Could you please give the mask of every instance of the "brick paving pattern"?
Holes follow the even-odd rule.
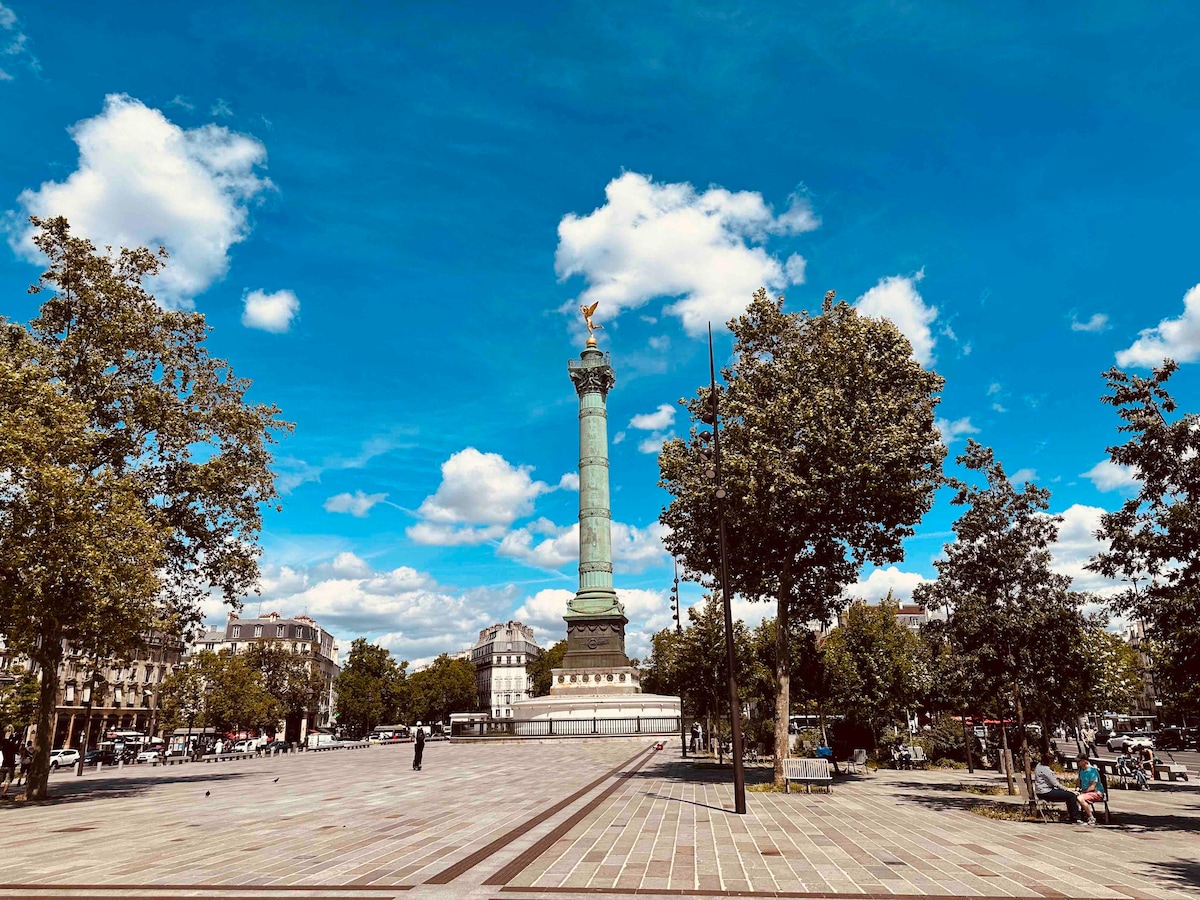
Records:
[[[340,897],[344,900],[433,897],[528,898],[665,893],[676,896],[893,896],[1137,898],[1200,897],[1200,785],[1158,785],[1149,793],[1114,791],[1116,827],[1096,829],[990,820],[961,808],[982,799],[953,790],[967,773],[888,772],[836,781],[833,793],[749,793],[749,816],[734,816],[727,772],[695,767],[673,747],[655,753],[644,740],[428,745],[424,771],[411,772],[411,745],[115,772],[53,778],[57,801],[41,807],[0,803],[0,897],[58,896],[121,897]]]

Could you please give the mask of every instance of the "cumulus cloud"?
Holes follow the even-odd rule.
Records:
[[[938,309],[926,304],[917,289],[917,284],[925,276],[922,269],[913,276],[891,276],[883,278],[855,301],[855,308],[864,315],[876,318],[885,318],[893,322],[911,343],[915,359],[923,366],[931,366],[936,360],[934,351],[936,341],[931,328],[938,315]]]
[[[579,475],[574,472],[567,472],[562,475],[558,484],[559,489],[571,491],[579,491]]]
[[[579,523],[559,527],[545,519],[540,519],[528,525],[514,529],[503,536],[498,549],[499,554],[537,568],[557,571],[568,565],[578,565]],[[612,522],[611,529],[614,570],[621,573],[638,573],[665,560],[666,554],[662,541],[666,529],[656,521],[642,529],[619,522]]]
[[[819,223],[805,196],[792,194],[787,209],[779,216],[758,192],[733,192],[716,186],[700,192],[689,183],[658,184],[645,175],[627,171],[605,186],[606,203],[587,215],[568,214],[559,223],[555,268],[560,281],[580,275],[589,286],[566,308],[573,313],[576,304],[600,301],[602,314],[612,317],[658,297],[675,299],[664,311],[679,318],[690,335],[700,334],[710,320],[721,323],[743,311],[758,286],[778,290],[803,279],[803,261],[791,257],[786,266],[762,247],[771,235],[792,235],[816,229]]]
[[[329,512],[338,513],[347,513],[358,518],[365,518],[373,506],[386,499],[387,493],[367,494],[360,490],[356,490],[353,494],[349,493],[342,493],[329,497],[324,503],[324,509]]]
[[[846,588],[844,592],[845,597],[875,602],[885,599],[890,591],[895,600],[906,603],[912,602],[912,595],[915,587],[929,580],[920,574],[902,571],[894,566],[873,570],[866,579],[862,579]]]
[[[1019,469],[1009,476],[1010,483],[1016,485],[1022,485],[1026,482],[1030,482],[1035,481],[1037,477],[1037,473],[1035,469],[1027,467]]]
[[[1110,328],[1108,315],[1101,313],[1095,313],[1085,321],[1080,321],[1073,313],[1071,317],[1071,330],[1078,332],[1102,332],[1106,331]]]
[[[475,448],[469,447],[452,455],[441,467],[442,481],[435,493],[424,500],[417,512],[423,521],[407,529],[409,537],[418,543],[440,545],[472,544],[499,538],[516,519],[532,514],[535,498],[554,489],[531,477],[532,466],[513,466],[499,454],[481,452]]]
[[[935,426],[941,434],[944,443],[949,445],[961,437],[978,433],[979,429],[972,425],[969,416],[954,420],[935,418]]]
[[[172,257],[166,269],[149,287],[167,305],[185,306],[228,270],[230,248],[250,234],[248,204],[274,185],[256,172],[266,161],[266,148],[257,139],[211,124],[187,130],[173,124],[164,114],[125,94],[107,95],[102,113],[73,125],[69,132],[79,148],[78,168],[62,182],[47,181],[35,190],[23,190],[18,199],[24,216],[66,216],[77,234],[89,236],[98,246],[166,246]],[[9,233],[13,249],[32,262],[41,262],[31,239],[33,231],[22,219]]]
[[[1156,326],[1141,331],[1138,338],[1130,347],[1116,353],[1116,363],[1122,367],[1151,367],[1161,364],[1163,360],[1169,358],[1181,363],[1193,362],[1200,358],[1200,283],[1190,289],[1184,297],[1184,311],[1179,317],[1164,319]]]
[[[233,112],[232,108],[228,102],[222,98],[218,98],[214,103],[210,109],[210,115],[217,117],[233,117]]]
[[[1051,567],[1056,573],[1071,576],[1073,589],[1080,591],[1090,591],[1103,596],[1110,595],[1121,589],[1120,583],[1106,579],[1096,573],[1084,569],[1094,555],[1108,548],[1108,543],[1096,540],[1095,535],[1101,524],[1100,518],[1107,511],[1097,507],[1075,504],[1058,514],[1063,517],[1057,541],[1050,549],[1052,558]]]
[[[292,290],[281,290],[271,293],[259,289],[245,293],[243,299],[244,308],[241,321],[244,326],[275,333],[287,332],[299,310],[300,303]]]
[[[1087,471],[1080,474],[1093,482],[1094,486],[1101,491],[1108,491],[1119,490],[1123,491],[1136,490],[1139,484],[1134,467],[1120,465],[1106,459],[1100,461]]]
[[[671,426],[675,422],[676,411],[675,407],[669,404],[661,404],[654,412],[636,415],[630,420],[629,427],[640,430],[653,431],[661,431]]]

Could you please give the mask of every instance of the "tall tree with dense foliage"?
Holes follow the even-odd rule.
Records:
[[[1107,448],[1111,462],[1127,468],[1140,484],[1137,495],[1125,501],[1119,510],[1103,515],[1096,537],[1109,545],[1088,566],[1105,577],[1122,580],[1126,587],[1112,599],[1113,610],[1142,623],[1150,653],[1157,688],[1176,711],[1191,718],[1200,715],[1200,416],[1179,413],[1166,384],[1179,365],[1167,359],[1147,377],[1133,376],[1114,368],[1105,374],[1109,392],[1102,401],[1115,408],[1122,422],[1118,430],[1129,438],[1125,443]]]
[[[19,664],[11,667],[9,673],[13,678],[12,683],[0,684],[0,734],[8,727],[12,727],[19,738],[25,730],[34,720],[37,709],[40,689],[39,680],[35,674]]]
[[[34,242],[49,263],[32,292],[45,296],[38,316],[25,328],[0,320],[0,347],[8,390],[18,395],[0,404],[9,420],[0,427],[0,470],[7,474],[0,491],[0,629],[13,647],[37,660],[42,673],[35,758],[31,769],[29,797],[46,797],[58,673],[64,642],[90,653],[125,656],[135,651],[151,628],[181,634],[200,618],[199,600],[214,588],[233,604],[255,587],[262,506],[277,499],[269,449],[276,433],[290,429],[275,407],[245,401],[249,383],[235,376],[227,363],[209,355],[205,345],[208,329],[201,314],[159,307],[143,284],[163,267],[167,254],[142,248],[99,253],[89,241],[72,235],[65,218],[36,219]]]
[[[476,711],[478,704],[475,668],[469,661],[451,658],[448,654],[441,654],[425,668],[412,674],[408,680],[411,693],[409,700],[412,717],[426,724],[445,722],[451,713]]]
[[[969,439],[965,452],[956,460],[968,470],[982,474],[987,481],[982,487],[951,478],[954,505],[967,508],[953,526],[955,542],[945,545],[943,558],[935,560],[937,580],[917,586],[913,597],[924,607],[950,611],[946,635],[955,652],[966,655],[973,664],[967,675],[983,686],[974,693],[991,693],[1013,701],[1027,778],[1032,787],[1025,729],[1026,711],[1062,699],[1079,667],[1079,648],[1084,625],[1081,595],[1070,591],[1071,578],[1051,571],[1050,546],[1056,541],[1061,518],[1047,515],[1050,492],[1028,481],[1020,490],[1012,484],[991,450]]]
[[[204,685],[204,724],[215,728],[219,734],[245,732],[258,734],[274,730],[283,713],[282,704],[265,688],[261,671],[255,668],[246,654],[223,650],[219,652],[201,651],[195,662]]]
[[[931,686],[931,675],[920,637],[895,619],[899,605],[889,599],[877,605],[855,602],[846,610],[839,625],[825,639],[823,649],[831,707],[849,722],[867,726],[878,736],[880,726],[904,719],[926,700]]]
[[[387,649],[369,643],[361,637],[353,641],[346,662],[338,676],[335,684],[336,700],[335,714],[338,724],[357,737],[367,736],[377,725],[398,724],[407,712],[409,688],[406,682],[408,661],[397,664]]]
[[[287,723],[285,730],[287,734],[300,734],[300,721],[307,717],[310,725],[315,724],[325,684],[319,668],[309,654],[297,652],[275,641],[257,640],[248,643],[245,650],[248,663],[259,672],[264,689],[278,702],[282,717]]]
[[[721,371],[726,384],[719,395],[731,591],[750,600],[774,600],[779,625],[775,669],[777,688],[775,722],[776,746],[786,747],[790,701],[789,633],[791,621],[830,621],[841,606],[842,592],[867,560],[880,565],[903,559],[903,543],[931,505],[945,452],[933,417],[943,380],[915,360],[908,340],[890,321],[866,317],[828,292],[820,314],[783,312],[783,299],[772,300],[760,289],[743,315],[728,323],[734,337],[734,363]],[[688,576],[713,587],[719,567],[716,485],[710,479],[709,435],[693,425],[687,438],[668,440],[659,456],[661,484],[674,498],[661,515],[668,549],[683,562]],[[711,420],[709,389],[705,386],[686,404],[695,423]],[[783,753],[776,755],[775,782],[783,784]]]
[[[549,648],[539,653],[527,666],[527,671],[531,681],[531,696],[544,696],[550,693],[553,677],[552,672],[553,668],[561,668],[567,645],[566,639],[557,642]]]

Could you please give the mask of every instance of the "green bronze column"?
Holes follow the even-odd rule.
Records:
[[[624,629],[627,622],[613,586],[612,550],[606,398],[616,379],[607,355],[598,349],[590,336],[579,361],[569,360],[568,371],[579,397],[580,458],[579,463],[579,590],[567,606],[568,648],[563,663],[565,669],[628,666],[624,650]]]

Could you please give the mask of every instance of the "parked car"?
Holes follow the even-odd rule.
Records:
[[[136,763],[148,763],[156,761],[159,757],[159,751],[154,749],[148,749],[138,753],[136,757]]]
[[[77,750],[66,748],[52,750],[50,757],[50,768],[52,771],[62,767],[68,767],[76,765],[79,760],[79,754]]]
[[[1115,734],[1108,739],[1106,743],[1107,748],[1113,752],[1119,751],[1128,753],[1144,748],[1155,749],[1153,738],[1148,733],[1142,732],[1131,732],[1124,734]]]
[[[263,750],[264,752],[269,754],[273,752],[286,752],[289,750],[290,746],[288,742],[275,740],[276,741],[270,741],[264,745]]]
[[[253,739],[237,741],[227,752],[234,753],[254,753],[257,749],[257,740]]]
[[[94,749],[87,751],[84,755],[84,766],[91,766],[101,764],[110,766],[118,763],[118,759],[111,750]]]
[[[1156,748],[1167,750],[1185,750],[1191,747],[1197,746],[1199,729],[1194,727],[1172,726],[1164,726],[1154,737]]]

